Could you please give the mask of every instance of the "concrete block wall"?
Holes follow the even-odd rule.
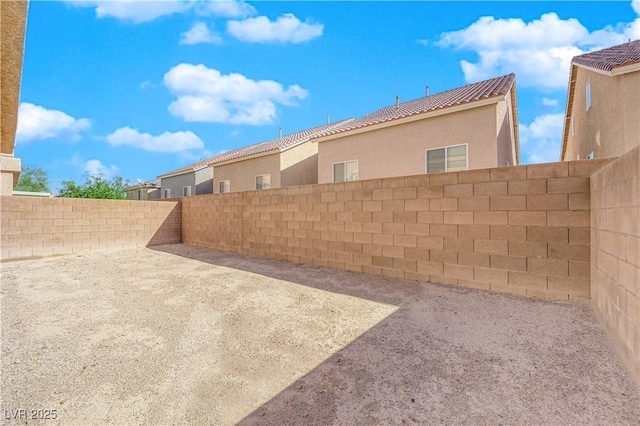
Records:
[[[591,178],[591,296],[593,305],[638,382],[640,382],[640,145],[593,174]]]
[[[77,253],[122,249],[169,243],[181,242],[181,216],[180,203],[172,201],[136,201],[2,196],[0,200],[1,243],[0,250],[0,258],[4,260]]]
[[[222,194],[207,194],[194,197],[186,197],[181,200],[183,206],[182,211],[182,222],[190,225],[182,227],[183,242],[194,245],[215,248],[221,250],[242,253],[242,214],[243,192],[233,192]]]
[[[186,198],[183,202],[183,242],[253,255],[373,274],[450,284],[535,296],[561,299],[590,298],[590,174],[611,160],[605,159],[477,170],[460,172],[358,181]]]

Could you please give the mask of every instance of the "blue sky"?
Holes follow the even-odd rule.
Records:
[[[570,60],[574,55],[640,38],[640,0],[596,2],[289,2],[131,1],[31,2],[29,7],[16,152],[23,164],[41,166],[48,172],[54,190],[66,179],[81,180],[85,172],[147,180],[165,172],[230,149],[277,137],[280,126],[285,134],[326,123],[328,113],[332,120],[359,116],[395,102],[396,94],[404,101],[423,96],[427,84],[434,93],[511,72],[516,72],[522,163],[553,161],[558,159]]]

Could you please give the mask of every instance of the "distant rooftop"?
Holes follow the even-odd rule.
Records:
[[[290,134],[274,139],[261,142],[219,154],[193,164],[160,175],[160,177],[164,177],[200,169],[204,167],[271,151],[278,150],[283,150],[299,143],[305,142],[315,135],[345,124],[354,120],[351,118],[342,120]]]
[[[511,74],[467,85],[402,103],[385,107],[355,120],[346,123],[341,126],[329,129],[313,137],[315,138],[336,134],[364,127],[397,119],[448,108],[498,96],[505,96],[511,88],[515,80],[515,74]]]
[[[637,63],[640,63],[640,40],[637,40],[604,49],[573,57],[572,64],[582,65],[588,67],[606,71],[610,71],[616,68]]]
[[[123,189],[128,190],[143,188],[160,188],[160,181],[159,179],[157,180],[141,181],[133,183]]]

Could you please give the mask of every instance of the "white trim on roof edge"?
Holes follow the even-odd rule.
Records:
[[[275,149],[247,156],[240,157],[222,162],[212,163],[205,167],[212,167],[214,168],[218,166],[226,165],[247,160],[257,158],[264,156],[271,155],[282,151],[278,148]]]
[[[193,168],[186,170],[178,172],[173,173],[169,173],[161,175],[158,175],[157,178],[169,178],[185,174],[199,171],[208,167],[208,165],[204,165],[202,166],[197,168]]]
[[[572,63],[574,66],[588,70],[594,72],[608,76],[616,76],[625,74],[637,71],[640,71],[640,62],[631,64],[619,66],[615,67],[610,71],[603,70],[585,65],[577,63]]]
[[[483,99],[478,101],[474,101],[459,105],[440,109],[423,113],[419,113],[395,119],[392,118],[382,122],[368,125],[362,127],[344,131],[320,137],[311,138],[311,142],[318,143],[366,132],[380,129],[406,123],[434,117],[462,111],[470,109],[489,105],[506,100],[506,95],[498,95],[487,99]]]

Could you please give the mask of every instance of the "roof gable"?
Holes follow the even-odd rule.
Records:
[[[515,81],[515,74],[510,74],[468,85],[402,103],[385,107],[338,127],[327,130],[314,136],[314,139],[337,134],[389,121],[445,109],[495,97],[504,96],[509,92]]]
[[[633,64],[640,63],[640,40],[637,40],[604,49],[573,57],[572,64],[585,66],[591,68],[604,71],[611,71],[616,68]]]
[[[635,71],[638,63],[640,65],[640,39],[619,45],[577,56],[572,59],[572,64],[568,84],[567,97],[560,155],[560,161],[564,161],[567,149],[571,122],[571,117],[573,113],[573,101],[575,93],[575,88],[579,67],[585,67],[604,74],[611,76],[613,71],[631,66],[629,71]]]
[[[166,173],[159,176],[163,177],[187,173],[201,169],[205,167],[272,151],[282,151],[295,145],[306,141],[316,134],[326,131],[332,128],[341,126],[354,119],[350,118],[320,126],[285,135],[280,138],[264,141],[219,154],[193,164]]]

